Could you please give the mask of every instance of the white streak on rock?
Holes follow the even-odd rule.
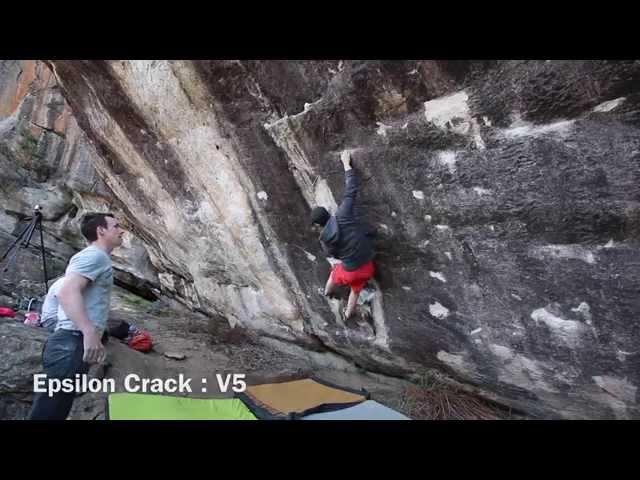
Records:
[[[456,169],[456,156],[455,152],[451,151],[443,151],[438,154],[438,160],[440,164],[446,166],[450,173],[455,173]]]
[[[393,127],[386,125],[380,122],[376,122],[378,126],[378,128],[376,131],[377,134],[381,136],[386,137],[387,133],[387,130],[392,129]]]
[[[418,190],[415,190],[411,192],[415,198],[419,200],[424,200],[424,194],[423,192]]]
[[[443,274],[439,272],[436,272],[430,271],[429,274],[432,278],[435,278],[445,283],[446,283],[446,280]]]
[[[617,359],[621,362],[625,361],[627,356],[630,355],[631,355],[635,352],[628,352],[620,350],[618,350],[616,354]]]
[[[616,108],[626,100],[626,97],[619,97],[619,98],[601,103],[592,109],[595,112],[608,112]]]
[[[468,99],[467,93],[463,91],[452,95],[425,102],[425,119],[443,130],[450,129],[455,132],[464,135],[468,134],[470,127],[470,122],[469,111],[467,103]]]
[[[473,187],[474,192],[481,196],[484,195],[489,195],[492,193],[491,190],[485,189],[481,187]]]
[[[447,317],[449,314],[449,310],[438,302],[433,303],[435,304],[430,304],[429,307],[430,314],[435,317],[439,319],[443,319]]]
[[[544,308],[534,310],[531,314],[531,318],[537,322],[541,321],[554,330],[566,334],[574,334],[578,332],[581,323],[570,320],[566,320],[556,316],[549,312]]]
[[[585,262],[589,264],[592,264],[596,263],[596,257],[591,251],[580,245],[549,245],[545,246],[539,247],[533,249],[534,256],[549,256],[557,258],[577,259]]]
[[[486,146],[482,138],[480,130],[480,126],[475,118],[471,120],[471,126],[475,145],[478,150],[485,150]]]
[[[528,122],[520,121],[514,123],[511,128],[502,130],[503,135],[507,138],[511,139],[530,136],[535,137],[541,136],[547,134],[557,134],[564,135],[570,132],[570,130],[574,122],[572,119],[567,121],[561,121],[545,125],[535,125]]]

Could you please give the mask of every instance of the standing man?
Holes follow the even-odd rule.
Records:
[[[109,311],[113,277],[110,255],[113,249],[121,245],[124,231],[111,213],[88,213],[81,219],[81,232],[90,245],[72,257],[65,272],[64,280],[57,295],[59,303],[57,324],[54,331],[46,341],[43,351],[43,367],[48,379],[75,379],[76,374],[86,374],[91,363],[101,363],[106,357],[106,352],[101,340],[105,330]],[[35,420],[65,420],[71,409],[76,392],[58,392],[49,397],[47,393],[37,394],[29,419]]]
[[[351,164],[351,157],[349,151],[342,151],[341,158],[345,172],[345,190],[343,199],[335,215],[331,216],[325,207],[317,207],[312,210],[311,219],[313,224],[323,227],[320,236],[320,240],[323,247],[328,254],[342,261],[333,267],[325,288],[324,295],[332,295],[337,285],[349,285],[351,289],[344,318],[349,319],[353,313],[360,293],[366,284],[375,274],[374,259],[374,251],[371,239],[355,217],[354,206],[358,188],[358,177]]]

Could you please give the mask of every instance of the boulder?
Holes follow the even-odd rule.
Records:
[[[366,370],[410,378],[434,367],[516,409],[544,418],[638,418],[637,386],[640,382],[638,311],[640,207],[639,196],[640,61],[507,61],[485,62],[397,61],[57,61],[50,62],[57,87],[65,98],[76,123],[96,152],[89,160],[106,192],[146,251],[162,292],[192,308],[273,340],[341,354]],[[362,183],[358,198],[362,220],[376,235],[376,282],[371,282],[372,298],[357,310],[369,326],[344,324],[340,316],[343,299],[327,299],[320,293],[331,267],[308,224],[310,208],[321,204],[334,213],[345,186],[339,156],[343,149],[350,149]],[[7,116],[0,131],[8,133],[16,117]],[[82,192],[79,204],[89,205],[94,196]],[[16,153],[13,162],[29,167]]]

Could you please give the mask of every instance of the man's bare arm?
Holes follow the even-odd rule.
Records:
[[[67,275],[58,295],[61,306],[68,317],[82,332],[84,337],[84,355],[83,360],[88,363],[94,363],[103,361],[105,356],[105,351],[97,331],[88,316],[85,308],[82,293],[83,289],[89,284],[89,279],[77,273],[71,272]]]
[[[82,295],[84,288],[89,284],[90,280],[83,276],[72,272],[67,275],[58,295],[61,304],[66,314],[80,330],[84,333],[89,330],[94,328],[87,315]]]

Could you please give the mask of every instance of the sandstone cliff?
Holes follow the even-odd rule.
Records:
[[[373,371],[408,377],[429,368],[438,368],[515,408],[546,418],[638,418],[637,386],[640,381],[638,312],[640,207],[638,183],[640,176],[640,61],[563,61],[438,62],[432,61],[50,61],[52,77],[41,63],[3,63],[0,132],[6,140],[0,155],[4,189],[2,228],[10,231],[33,202],[34,189],[50,206],[47,234],[65,240],[79,211],[107,205],[122,215],[131,231],[131,248],[120,254],[121,268],[202,312],[251,329],[276,342],[294,342],[313,350],[330,349]],[[341,322],[339,301],[326,299],[319,293],[331,268],[308,224],[309,208],[319,204],[334,209],[343,191],[343,176],[338,159],[342,149],[352,149],[363,187],[358,196],[363,218],[376,232],[378,279],[356,325]],[[76,232],[58,247],[62,257],[79,245]]]

